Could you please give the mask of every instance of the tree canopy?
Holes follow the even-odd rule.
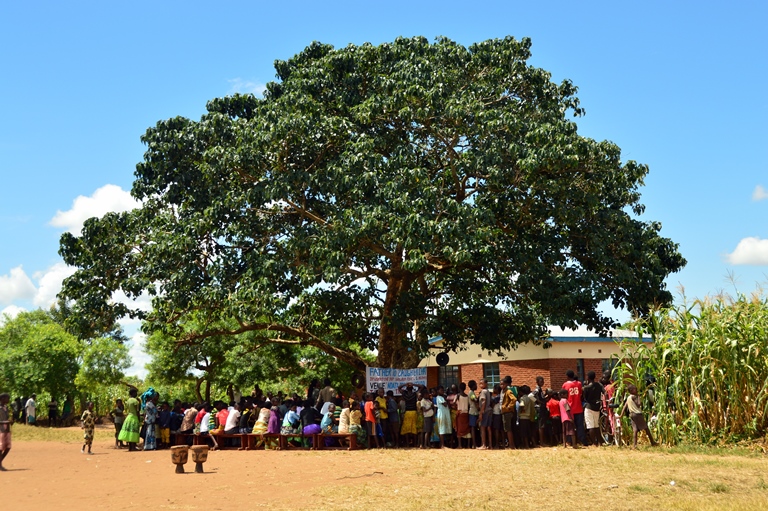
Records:
[[[673,242],[659,235],[660,223],[643,221],[639,189],[649,168],[642,164],[623,160],[617,145],[580,136],[571,117],[584,114],[571,81],[555,84],[547,71],[528,65],[531,40],[495,39],[465,47],[443,37],[431,43],[416,36],[377,46],[369,44],[339,48],[315,42],[288,61],[276,61],[277,81],[268,84],[263,98],[243,94],[210,100],[200,121],[178,117],[159,122],[141,138],[148,148],[137,168],[132,194],[144,204],[140,209],[86,221],[80,238],[66,232],[61,239],[60,255],[79,270],[65,281],[62,295],[75,301],[72,319],[82,325],[107,325],[124,314],[142,318],[147,332],[162,332],[181,345],[216,336],[254,333],[247,339],[256,347],[273,343],[314,347],[359,368],[365,365],[352,346],[377,351],[379,367],[413,366],[428,348],[428,338],[441,334],[448,349],[460,349],[468,340],[493,350],[546,339],[548,324],[571,327],[581,323],[602,332],[615,324],[597,309],[604,300],[639,313],[672,300],[663,279],[686,264]],[[112,300],[118,290],[133,298],[146,291],[154,298],[149,315]],[[193,318],[199,328],[191,332],[182,326]]]
[[[59,316],[57,311],[49,312],[38,310],[30,312],[23,312],[13,319],[7,318],[0,330],[0,387],[24,395],[45,392],[59,398],[79,390],[88,391],[100,384],[117,383],[123,376],[123,372],[130,364],[127,347],[113,337],[101,337],[84,341],[69,332],[54,319]]]

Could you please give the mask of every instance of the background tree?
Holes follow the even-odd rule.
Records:
[[[264,99],[243,95],[212,100],[200,122],[178,117],[160,122],[141,138],[148,150],[137,168],[132,194],[144,203],[141,209],[87,221],[80,236],[62,235],[60,255],[79,270],[64,283],[63,296],[75,300],[72,321],[82,325],[105,325],[124,314],[142,318],[147,332],[162,332],[181,344],[205,338],[251,332],[252,347],[270,343],[314,347],[359,369],[366,364],[353,347],[377,351],[377,366],[413,366],[428,348],[428,337],[442,334],[447,349],[457,349],[470,340],[492,351],[546,338],[548,323],[570,328],[582,323],[601,332],[615,324],[597,309],[603,301],[640,313],[671,300],[663,278],[685,265],[674,243],[659,235],[660,224],[637,219],[643,210],[638,189],[649,169],[633,161],[622,162],[618,146],[581,137],[567,114],[582,115],[572,82],[553,83],[548,72],[528,65],[530,40],[491,40],[465,47],[440,37],[434,44],[418,37],[375,46],[368,44],[337,49],[316,42],[288,61],[276,61],[278,81],[268,84]],[[153,311],[148,315],[111,300],[118,289],[133,298],[145,291],[153,296]],[[200,328],[185,330],[184,323],[194,318]]]

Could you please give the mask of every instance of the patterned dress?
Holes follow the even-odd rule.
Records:
[[[81,416],[81,420],[83,425],[84,433],[84,444],[89,446],[92,445],[93,439],[94,438],[95,420],[94,414],[89,410],[85,410]]]
[[[145,451],[150,450],[156,450],[156,435],[155,426],[157,418],[157,409],[155,405],[152,401],[147,401],[145,408],[145,416],[144,423],[146,426],[144,449]]]

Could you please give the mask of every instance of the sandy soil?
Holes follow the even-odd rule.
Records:
[[[195,466],[189,461],[186,475],[175,475],[168,450],[131,453],[113,448],[106,431],[97,436],[92,455],[82,454],[78,443],[43,441],[16,441],[5,464],[9,471],[0,474],[0,510],[36,510],[106,508],[118,510],[149,509],[173,510],[294,509],[369,509],[373,506],[386,510],[428,509],[564,509],[559,503],[572,502],[568,509],[768,509],[768,458],[755,457],[671,454],[660,451],[633,451],[610,449],[576,451],[550,448],[522,452],[438,450],[426,451],[415,450],[338,452],[286,451],[222,451],[210,453],[205,475],[191,473]]]

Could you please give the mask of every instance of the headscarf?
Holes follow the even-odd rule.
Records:
[[[146,406],[146,402],[151,399],[156,395],[159,395],[154,389],[153,387],[149,387],[140,397],[141,401],[141,410],[144,411]]]

